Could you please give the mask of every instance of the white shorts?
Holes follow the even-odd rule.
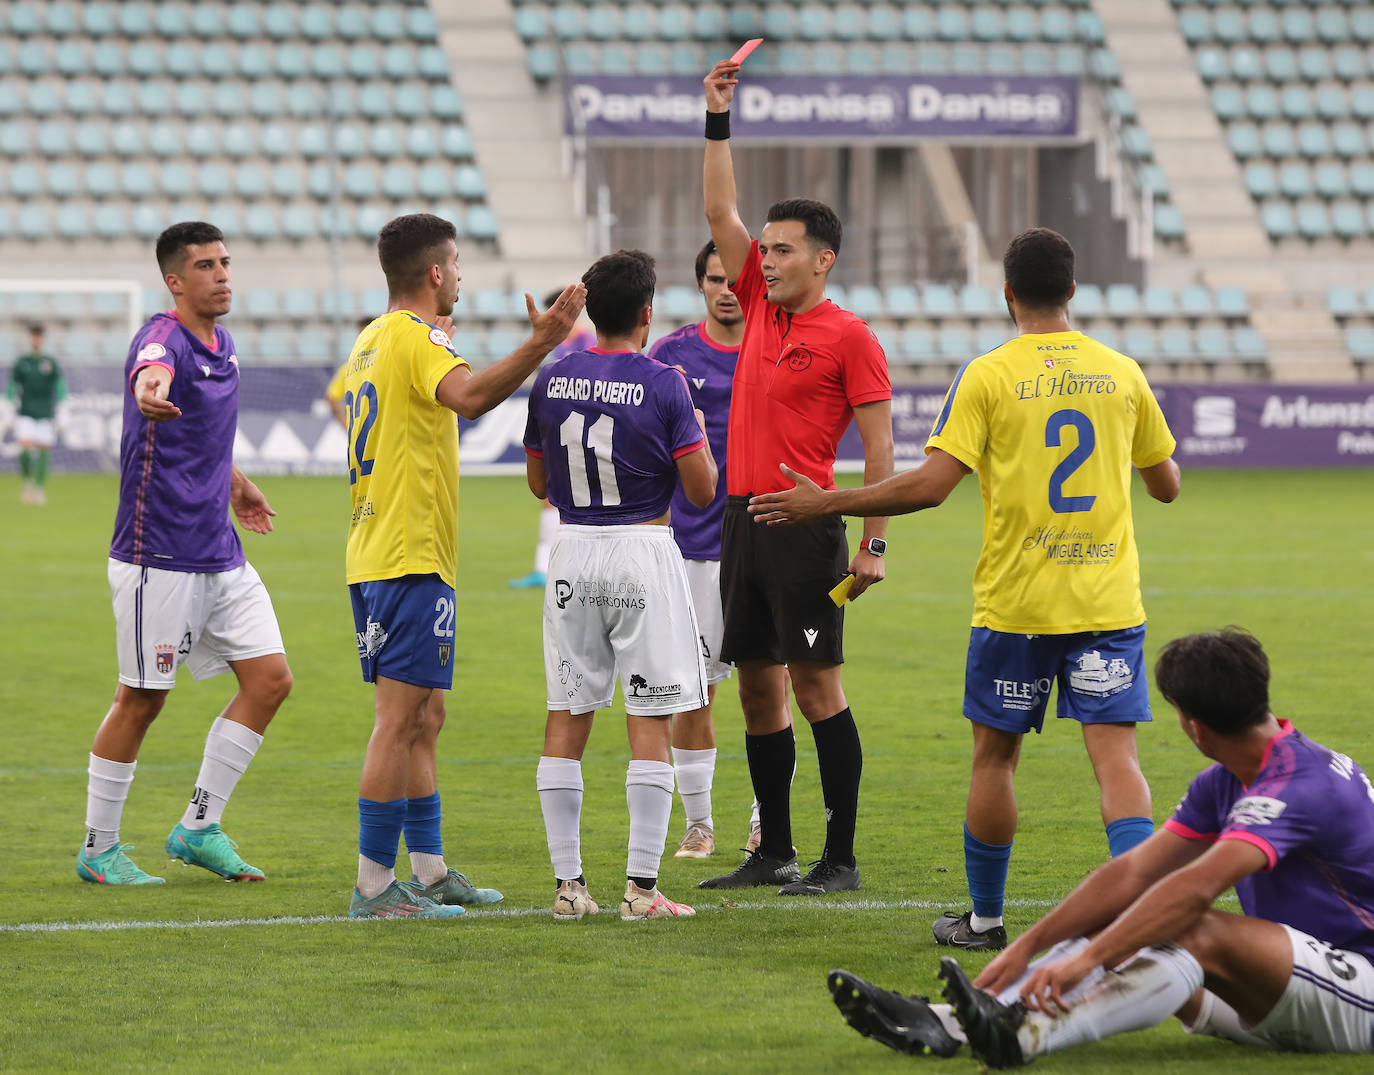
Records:
[[[705,706],[708,695],[697,621],[680,553],[667,526],[647,525],[562,525],[551,550],[543,612],[543,637],[549,709],[581,714],[610,706],[618,673],[628,714],[661,717]]]
[[[723,615],[720,588],[720,562],[715,560],[703,561],[685,560],[687,578],[700,633],[700,640],[708,685],[713,686],[731,677],[734,666],[718,660],[723,636]]]
[[[1249,1031],[1280,1050],[1322,1053],[1374,1053],[1374,968],[1362,954],[1336,949],[1286,925],[1293,951],[1294,972],[1275,1007]]]
[[[32,444],[42,447],[51,448],[55,443],[55,434],[54,423],[52,419],[41,419],[21,415],[16,418],[15,427],[15,433],[16,441],[21,444]]]
[[[175,685],[176,670],[184,660],[197,681],[226,672],[230,662],[285,652],[271,600],[256,570],[248,562],[233,570],[213,573],[192,573],[137,566],[110,558],[108,572],[116,624],[119,681],[127,686],[168,691]]]

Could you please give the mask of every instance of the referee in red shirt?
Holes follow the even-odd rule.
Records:
[[[850,560],[844,523],[838,516],[795,527],[757,526],[747,512],[748,496],[792,487],[779,469],[782,462],[831,489],[836,450],[851,417],[857,421],[865,452],[865,484],[892,474],[891,390],[885,354],[866,323],[824,298],[826,280],[841,244],[841,223],[833,210],[818,201],[795,199],[773,204],[757,243],[739,217],[729,139],[729,111],[739,66],[724,60],[704,79],[707,107],[704,179],[706,215],[720,259],[747,320],[733,383],[727,440],[727,499],[722,532],[721,575],[724,627],[721,659],[737,665],[751,779],[760,806],[761,842],[732,873],[700,882],[702,888],[739,888],[779,884],[782,895],[814,895],[860,888],[853,846],[862,760],[861,742],[841,682],[843,615],[828,593],[847,571],[855,574],[850,600],[884,577],[885,518],[866,518],[860,551]],[[826,848],[802,878],[791,834],[790,788],[797,755],[787,695],[789,675],[793,692],[815,738],[827,821]]]

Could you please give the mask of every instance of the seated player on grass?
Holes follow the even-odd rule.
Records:
[[[1196,777],[1165,827],[1140,846],[1097,869],[1049,914],[1015,941],[970,983],[954,958],[941,959],[945,1006],[877,988],[845,971],[830,972],[829,988],[847,1023],[901,1052],[951,1056],[964,1041],[988,1067],[1022,1066],[1033,1057],[1179,1017],[1187,1030],[1277,1051],[1374,1053],[1374,794],[1369,777],[1351,758],[1308,739],[1268,708],[1269,664],[1258,641],[1240,629],[1177,638],[1163,648],[1156,665],[1156,683],[1198,751],[1215,762]],[[1244,914],[1214,910],[1212,904],[1234,885]]]

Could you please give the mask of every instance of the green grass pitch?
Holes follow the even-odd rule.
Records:
[[[750,804],[738,701],[729,683],[718,696],[717,857],[704,863],[673,860],[682,814],[677,805],[660,886],[699,910],[694,921],[629,924],[618,921],[626,839],[624,711],[603,712],[585,759],[584,857],[591,889],[609,913],[575,925],[556,925],[547,914],[553,892],[534,780],[544,718],[538,594],[505,585],[529,569],[536,506],[517,478],[466,478],[462,490],[456,683],[439,752],[448,857],[477,881],[507,893],[501,908],[447,923],[343,922],[355,869],[357,775],[371,723],[370,692],[359,680],[341,561],[349,501],[342,480],[263,478],[260,484],[279,513],[276,534],[244,540],[277,605],[296,685],[230,805],[225,825],[268,882],[236,885],[166,861],[161,845],[191,792],[207,725],[233,691],[230,677],[194,684],[185,676],[146,741],[122,828],[137,863],[169,879],[160,889],[124,891],[80,884],[72,867],[83,830],[86,753],[115,686],[113,631],[104,567],[116,496],[115,477],[54,475],[46,509],[21,508],[17,476],[1,477],[0,603],[6,620],[0,765],[0,1068],[9,1071],[274,1069],[348,1071],[680,1071],[905,1070],[911,1062],[849,1031],[830,1003],[823,976],[835,966],[911,992],[937,989],[931,919],[965,903],[960,835],[970,737],[958,707],[981,514],[975,482],[965,482],[943,508],[893,522],[887,581],[849,609],[845,685],[863,737],[866,760],[857,851],[864,890],[815,902],[780,900],[768,890],[708,895],[695,880],[734,865]],[[1149,624],[1148,659],[1173,635],[1235,622],[1258,633],[1275,665],[1274,708],[1309,734],[1374,766],[1367,720],[1374,577],[1374,504],[1368,471],[1186,473],[1179,502],[1161,507],[1137,489],[1137,523]],[[1095,786],[1076,729],[1054,724],[1026,745],[1018,785],[1022,815],[1009,886],[1008,927],[1020,930],[1106,856]],[[1035,1062],[1041,1072],[1367,1072],[1368,1058],[1285,1057],[1188,1037],[1171,1024]],[[1141,759],[1162,821],[1201,762],[1158,697],[1155,723],[1140,732]],[[797,842],[804,860],[820,854],[823,825],[812,738],[800,728],[794,803]],[[966,1053],[942,1069],[975,1070]],[[20,929],[102,923],[109,929]]]

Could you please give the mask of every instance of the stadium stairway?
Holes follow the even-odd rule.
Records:
[[[488,200],[502,224],[500,261],[485,264],[478,253],[465,263],[474,284],[512,286],[534,291],[536,297],[557,283],[578,280],[590,261],[590,245],[583,214],[565,166],[558,97],[539,93],[527,68],[524,46],[513,28],[510,0],[429,0],[439,25],[439,40],[450,61],[451,79],[470,105],[467,115],[469,132],[488,181]]]
[[[1280,255],[1270,243],[1257,208],[1247,192],[1240,165],[1231,151],[1169,0],[1095,0],[1107,41],[1120,61],[1122,83],[1134,96],[1141,123],[1150,133],[1156,159],[1168,177],[1175,204],[1189,223],[1187,257],[1159,250],[1152,271],[1153,281],[1177,286],[1200,281],[1212,287],[1243,287],[1250,299],[1252,322],[1265,338],[1273,380],[1354,380],[1357,373],[1337,326],[1301,294],[1305,287],[1286,270]]]

